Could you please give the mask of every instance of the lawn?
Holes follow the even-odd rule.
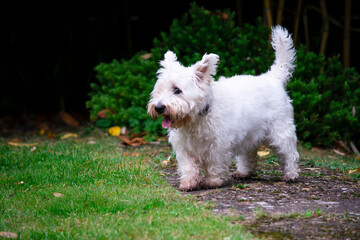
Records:
[[[209,204],[199,203],[192,197],[183,195],[168,185],[165,178],[159,169],[161,161],[168,157],[167,153],[161,153],[158,148],[124,149],[118,139],[113,137],[99,137],[91,140],[86,138],[59,140],[46,140],[29,138],[26,142],[39,142],[37,146],[9,146],[6,139],[0,139],[0,232],[8,232],[15,233],[19,239],[246,239],[251,237],[238,223],[234,223],[235,217],[226,217],[218,215],[214,215]]]

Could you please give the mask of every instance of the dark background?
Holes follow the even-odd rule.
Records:
[[[136,52],[142,50],[146,51],[151,48],[153,39],[159,36],[160,32],[167,32],[174,18],[179,18],[189,10],[191,1],[103,1],[97,0],[75,1],[66,1],[58,0],[45,2],[29,1],[9,1],[0,8],[1,49],[0,54],[0,116],[30,116],[36,114],[51,114],[63,110],[72,113],[79,113],[86,114],[85,102],[88,98],[90,83],[96,81],[94,67],[101,62],[109,62],[115,59],[129,58]],[[243,1],[195,1],[201,6],[210,10],[229,9],[234,12],[241,2],[241,11],[237,11],[236,20],[239,25],[246,23],[254,24],[258,16],[263,16],[264,9],[262,0]],[[308,10],[310,33],[310,51],[319,52],[321,33],[323,28],[321,14],[313,10]],[[342,53],[343,43],[343,29],[330,23],[330,33],[326,50],[326,55],[331,56]],[[344,19],[344,1],[326,1],[328,14],[343,25]],[[291,11],[295,11],[297,1],[287,0],[285,4],[282,25],[293,31],[294,15]],[[359,71],[360,67],[357,55],[359,51],[359,31],[351,32],[351,65]],[[352,28],[360,28],[360,7],[359,1],[352,1]],[[299,29],[299,42],[304,43],[303,23],[301,18]],[[303,5],[319,7],[319,1],[311,0],[304,0]],[[278,1],[274,0],[272,4],[273,19],[276,20],[276,5]]]

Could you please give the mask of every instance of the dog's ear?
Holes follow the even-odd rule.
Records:
[[[160,61],[161,66],[163,66],[164,68],[168,65],[166,64],[177,62],[177,57],[175,53],[169,50],[164,54],[164,60]]]
[[[175,53],[169,50],[164,54],[164,60],[167,61],[176,61],[177,59],[177,57]]]
[[[216,71],[218,62],[219,60],[219,56],[215,54],[205,54],[202,59],[202,60],[198,62],[194,65],[194,69],[196,77],[200,80],[204,80],[208,75],[212,75],[212,76],[216,75]]]

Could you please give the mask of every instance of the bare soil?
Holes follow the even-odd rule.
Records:
[[[223,187],[215,189],[204,189],[183,193],[195,196],[198,201],[210,203],[213,207],[213,211],[218,214],[238,216],[233,224],[239,223],[243,225],[256,237],[268,239],[360,239],[360,182],[356,182],[336,171],[325,168],[315,168],[307,160],[302,161],[300,178],[296,182],[288,183],[281,180],[281,168],[276,161],[260,160],[256,176],[243,180],[237,180],[230,177],[235,168],[232,167]],[[176,170],[176,162],[165,167],[163,171],[171,185],[178,190],[179,182],[179,176]]]

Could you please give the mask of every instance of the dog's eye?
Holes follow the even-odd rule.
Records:
[[[182,92],[179,88],[175,87],[173,90],[173,93],[176,95],[183,93]]]

